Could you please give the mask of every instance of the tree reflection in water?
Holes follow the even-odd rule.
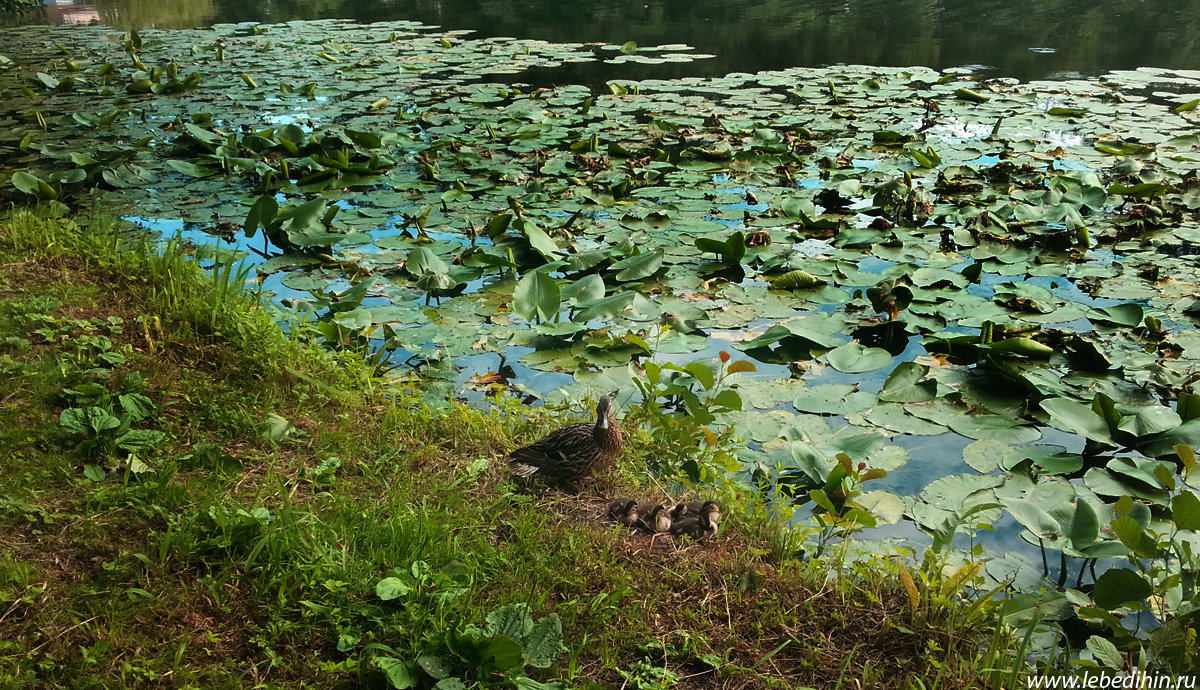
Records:
[[[555,72],[555,79],[594,84],[614,76],[628,79],[707,75],[843,63],[898,66],[925,65],[940,69],[964,66],[989,66],[985,74],[1031,80],[1066,75],[1098,75],[1110,70],[1149,66],[1200,70],[1200,17],[1192,0],[1156,0],[1152,8],[1125,0],[1013,2],[1009,0],[848,0],[836,3],[817,0],[291,0],[98,0],[95,4],[47,5],[46,16],[57,23],[100,21],[118,28],[181,28],[224,22],[277,22],[297,19],[346,18],[367,21],[410,19],[456,29],[475,29],[480,36],[512,36],[562,42],[601,41],[619,44],[631,40],[643,46],[683,42],[716,58],[682,65],[622,65],[617,75],[611,65],[579,65]]]

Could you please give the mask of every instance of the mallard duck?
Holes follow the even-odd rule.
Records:
[[[597,403],[597,421],[573,424],[556,430],[534,443],[514,450],[507,457],[510,469],[515,476],[528,479],[533,478],[561,484],[575,483],[590,476],[593,472],[609,467],[615,460],[622,446],[622,435],[616,419],[616,410],[611,398],[615,391],[602,397]]]
[[[637,524],[638,518],[637,503],[633,499],[625,498],[615,498],[610,502],[606,513],[608,517],[624,525],[631,527]]]
[[[713,501],[701,502],[701,510],[694,514],[687,514],[671,523],[670,530],[671,534],[677,536],[687,536],[697,539],[704,539],[715,535],[719,530],[720,509]]]
[[[668,513],[661,504],[647,504],[637,506],[637,522],[638,526],[647,531],[654,533],[668,532],[671,527],[671,520]]]

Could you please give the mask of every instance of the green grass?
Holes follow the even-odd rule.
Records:
[[[836,578],[826,563],[803,560],[792,538],[747,501],[719,537],[702,545],[627,533],[597,517],[613,493],[663,497],[643,461],[657,452],[648,435],[632,428],[625,460],[584,496],[521,493],[508,481],[501,461],[507,450],[564,422],[560,410],[529,410],[509,400],[484,411],[458,406],[438,412],[384,388],[360,360],[303,342],[303,327],[286,336],[273,312],[245,293],[238,273],[205,274],[173,243],[157,253],[120,237],[102,222],[45,218],[22,212],[0,222],[0,579],[0,687],[381,687],[414,679],[414,687],[483,685],[509,688],[519,675],[528,688],[557,681],[568,687],[976,687],[988,682],[976,669],[987,626],[960,622],[953,607],[914,606],[885,560],[846,567]],[[565,646],[547,669],[531,663],[506,675],[495,671],[487,616],[514,604],[525,605],[532,620],[557,615]],[[64,409],[88,405],[162,440],[130,454],[114,431],[71,433],[59,421]],[[149,398],[153,413],[140,421],[123,409],[120,395]],[[988,664],[1013,665],[1000,636],[991,641]],[[401,582],[404,595],[384,600],[375,590],[388,577]]]

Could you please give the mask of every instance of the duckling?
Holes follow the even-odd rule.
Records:
[[[631,527],[635,526],[638,521],[638,515],[637,504],[633,499],[625,498],[615,498],[609,503],[606,515],[616,521],[624,525]]]
[[[687,536],[697,539],[702,539],[715,536],[719,529],[720,510],[716,504],[711,502],[704,502],[703,509],[695,514],[688,514],[673,522],[670,527],[671,534],[677,536]]]
[[[709,520],[714,524],[720,522],[722,518],[722,514],[720,506],[716,502],[708,500],[702,501],[695,501],[688,504],[688,511],[693,514],[698,515],[707,513]]]
[[[699,500],[691,502],[677,504],[670,509],[669,514],[672,520],[677,520],[687,516],[695,517],[707,512],[711,522],[718,523],[722,518],[721,510],[719,505],[713,501],[705,500]]]
[[[687,516],[689,512],[688,509],[688,504],[684,503],[677,503],[668,510],[668,515],[674,524],[674,522]]]
[[[661,504],[653,504],[651,505],[639,505],[636,510],[637,512],[637,522],[638,526],[647,531],[655,533],[668,532],[671,527],[671,519],[668,513]]]

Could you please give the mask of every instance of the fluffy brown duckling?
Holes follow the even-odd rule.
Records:
[[[616,419],[616,409],[612,399],[614,392],[602,397],[597,403],[597,421],[573,424],[556,430],[535,442],[512,451],[506,458],[513,476],[525,479],[539,479],[556,484],[576,484],[598,471],[613,464],[622,446],[622,434]]]
[[[687,536],[697,539],[704,539],[716,535],[719,528],[720,510],[716,503],[708,501],[701,506],[699,512],[693,514],[689,513],[672,522],[670,526],[670,534],[677,536]]]
[[[699,500],[690,502],[677,504],[671,508],[669,514],[672,520],[678,520],[688,516],[695,517],[705,513],[709,514],[709,520],[714,523],[719,523],[722,518],[721,510],[719,505],[713,501],[705,500]]]
[[[671,519],[667,510],[660,504],[637,505],[637,522],[638,526],[647,531],[654,533],[668,532],[671,528]]]
[[[609,503],[606,514],[610,518],[624,525],[631,527],[637,525],[639,517],[637,503],[633,499],[625,498],[615,498]]]

